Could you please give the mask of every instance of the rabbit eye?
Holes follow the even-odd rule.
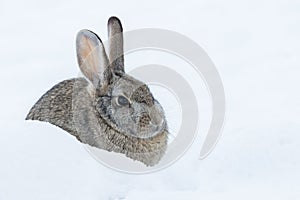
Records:
[[[123,96],[118,96],[118,97],[117,101],[118,105],[122,106],[126,106],[129,105],[129,102],[127,98]]]

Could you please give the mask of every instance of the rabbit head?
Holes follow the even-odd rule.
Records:
[[[118,131],[133,137],[142,138],[149,138],[154,136],[159,133],[164,129],[166,125],[166,121],[164,115],[163,110],[160,104],[155,100],[148,87],[143,83],[137,80],[132,77],[127,75],[123,75],[123,76],[113,81],[111,88],[108,93],[104,96],[100,96],[96,98],[97,105],[96,108],[97,110],[104,119],[107,119],[107,123],[114,127]]]
[[[30,111],[26,119],[45,121],[49,122],[62,128],[75,136],[80,141],[105,150],[123,153],[134,160],[138,160],[147,165],[154,165],[160,160],[166,150],[168,134],[167,128],[167,124],[162,106],[159,103],[153,96],[146,84],[125,73],[124,69],[123,32],[119,19],[115,17],[111,17],[108,22],[109,40],[108,57],[103,44],[99,37],[94,33],[88,30],[82,30],[77,34],[76,43],[77,56],[79,67],[85,78],[78,78],[61,82],[48,91],[34,106]],[[82,88],[79,90],[74,88]]]

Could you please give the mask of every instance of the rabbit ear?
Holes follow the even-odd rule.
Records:
[[[94,33],[88,30],[81,30],[77,35],[76,43],[77,53],[77,57],[80,69],[87,79],[89,79],[92,83],[101,93],[105,93],[108,86],[111,75],[111,71],[109,65],[108,59],[102,42],[98,36]]]
[[[123,42],[123,29],[120,20],[116,17],[111,17],[108,21],[108,27],[109,47],[109,59],[112,66],[114,72],[117,72],[124,73],[124,58],[123,53],[124,55]]]

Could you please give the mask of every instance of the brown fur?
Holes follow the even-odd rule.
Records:
[[[139,81],[124,73],[123,43],[122,28],[120,21],[115,17],[111,17],[109,21],[110,60],[108,60],[103,44],[96,34],[88,30],[83,30],[78,33],[76,42],[77,46],[77,55],[79,66],[85,78],[76,78],[60,82],[43,95],[31,109],[25,120],[36,120],[48,122],[61,128],[77,138],[81,142],[105,150],[124,154],[131,159],[140,161],[149,167],[159,163],[167,148],[168,133],[166,122],[163,111],[159,103],[153,97],[149,89],[143,82]],[[122,105],[115,105],[116,99],[121,96],[127,99],[130,104]]]

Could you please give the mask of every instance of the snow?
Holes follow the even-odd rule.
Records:
[[[80,199],[99,200],[115,194],[126,195],[128,200],[143,199],[255,199],[286,199],[295,200],[300,198],[300,155],[299,115],[300,111],[299,79],[300,25],[300,2],[295,0],[283,1],[259,0],[246,1],[222,0],[182,1],[116,1],[34,1],[1,0],[0,5],[0,47],[0,70],[1,90],[0,119],[1,126],[0,139],[0,200],[27,199]],[[165,170],[153,174],[141,175],[121,174],[103,166],[90,156],[83,146],[67,133],[49,124],[24,121],[25,117],[30,108],[44,92],[60,81],[78,75],[78,68],[75,55],[75,35],[81,29],[87,28],[96,31],[104,41],[107,34],[106,26],[107,20],[112,14],[120,17],[126,30],[150,27],[170,29],[188,36],[203,47],[216,65],[223,80],[227,99],[227,116],[222,138],[211,155],[204,160],[198,160],[199,153],[208,121],[209,112],[207,107],[210,103],[203,100],[201,117],[202,122],[199,136],[186,155],[173,165]],[[205,100],[205,90],[201,94]]]

